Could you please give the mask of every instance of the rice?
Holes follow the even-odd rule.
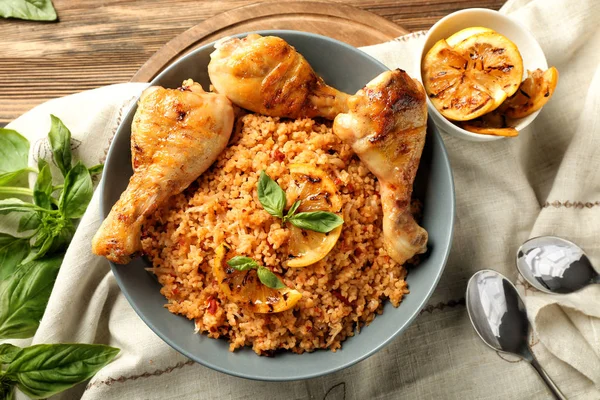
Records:
[[[373,320],[381,311],[387,298],[396,308],[408,290],[405,280],[406,270],[391,259],[383,248],[382,214],[378,182],[351,150],[334,135],[330,125],[309,119],[287,120],[249,114],[239,118],[230,144],[207,171],[183,193],[173,197],[169,206],[157,211],[143,230],[143,250],[153,264],[152,269],[162,286],[161,292],[168,300],[166,306],[169,311],[195,321],[196,331],[214,338],[223,337],[229,339],[231,351],[243,346],[251,346],[257,354],[268,355],[285,348],[297,353],[324,348],[334,351],[340,348],[342,341]],[[290,230],[265,211],[258,201],[256,186],[260,171],[264,170],[285,190],[289,182],[289,167],[290,163],[307,163],[325,170],[336,184],[343,202],[343,229],[336,246],[323,260],[304,268],[284,268]],[[281,276],[284,283],[302,293],[302,298],[293,309],[273,314],[254,313],[230,301],[220,292],[212,270],[216,247],[226,242],[236,254],[251,257]]]

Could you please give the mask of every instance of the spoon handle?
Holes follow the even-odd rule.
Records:
[[[530,362],[535,369],[546,384],[557,400],[562,400],[568,400],[567,399],[539,363],[532,353],[532,358]]]

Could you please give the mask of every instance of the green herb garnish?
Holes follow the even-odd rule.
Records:
[[[302,212],[294,215],[288,220],[295,226],[299,228],[324,233],[329,232],[341,225],[343,222],[342,218],[335,214],[330,212],[318,211],[312,212]]]
[[[229,266],[239,271],[245,271],[253,269],[257,269],[257,273],[258,277],[262,284],[270,288],[275,289],[281,289],[286,287],[280,279],[272,272],[267,268],[263,266],[258,264],[254,259],[248,257],[242,256],[236,256],[226,262]]]
[[[239,271],[244,271],[257,268],[260,266],[254,259],[248,257],[242,256],[236,256],[226,262],[229,266]]]
[[[277,183],[267,175],[265,171],[261,171],[258,183],[258,197],[261,204],[268,213],[279,218],[284,218],[283,212],[286,202],[286,197],[285,193]]]
[[[286,287],[280,279],[272,272],[267,268],[260,266],[257,271],[258,276],[260,281],[266,286],[273,289],[281,289]]]
[[[277,183],[263,171],[261,172],[258,184],[258,198],[261,204],[266,211],[273,216],[281,218],[283,223],[288,222],[297,227],[302,229],[325,233],[329,232],[343,224],[343,219],[336,214],[324,211],[304,212],[296,214],[296,212],[301,203],[300,200],[295,201],[284,216],[284,211],[286,200],[285,193]]]

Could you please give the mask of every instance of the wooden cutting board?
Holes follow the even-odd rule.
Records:
[[[154,54],[138,71],[132,78],[132,82],[147,82],[151,80],[167,66],[180,57],[202,45],[228,35],[258,30],[273,29],[285,29],[302,31],[320,34],[342,41],[356,47],[378,44],[408,33],[409,31],[384,18],[364,10],[338,3],[319,1],[296,1],[286,2],[268,1],[241,7],[219,14],[202,22],[179,35],[170,41]]]

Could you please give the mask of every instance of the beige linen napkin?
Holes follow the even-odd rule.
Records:
[[[463,303],[467,279],[480,268],[494,268],[515,281],[519,278],[513,263],[517,247],[528,237],[543,234],[554,234],[570,238],[582,246],[596,265],[600,265],[600,74],[600,30],[600,3],[595,0],[512,0],[502,10],[529,27],[543,47],[550,63],[559,69],[561,76],[556,94],[531,127],[518,138],[487,143],[471,143],[444,135],[454,171],[457,201],[455,236],[451,257],[439,285],[427,307],[405,333],[374,356],[339,373],[306,381],[275,383],[249,381],[218,373],[188,360],[165,344],[140,320],[121,293],[106,261],[91,254],[91,238],[100,224],[98,194],[94,196],[67,253],[46,312],[33,342],[87,342],[106,343],[123,349],[119,357],[91,380],[55,398],[74,399],[327,399],[548,399],[550,394],[529,364],[497,353],[486,347],[473,332]],[[572,399],[600,399],[600,286],[567,296],[544,296],[520,283],[537,335],[531,338],[534,353],[566,395]],[[74,135],[75,155],[90,165],[102,160],[125,106],[145,85],[126,83],[47,102],[8,125],[32,139],[33,156],[43,155],[50,112],[63,119]],[[363,49],[392,68],[400,67],[413,74],[414,58],[423,42],[423,33],[414,33],[391,42]]]
[[[534,344],[538,341],[555,356],[548,359],[547,369],[561,368],[561,361],[574,368],[595,384],[593,399],[600,396],[600,336],[600,284],[570,295],[547,295],[528,286],[514,268],[516,249],[523,239],[543,235],[557,235],[573,240],[585,249],[593,264],[600,267],[600,56],[600,31],[597,24],[600,13],[600,4],[597,0],[580,1],[514,0],[505,4],[501,11],[527,26],[541,44],[550,65],[556,66],[560,73],[559,84],[555,96],[532,125],[517,140],[496,142],[492,144],[469,144],[449,136],[444,137],[454,170],[458,203],[456,237],[446,275],[451,275],[453,262],[458,255],[458,241],[462,239],[461,228],[471,229],[474,222],[468,217],[476,213],[487,220],[490,231],[479,229],[478,234],[463,239],[483,241],[493,240],[489,247],[483,244],[465,246],[461,259],[475,269],[492,268],[502,272],[518,283],[525,300],[529,316],[535,331]],[[416,74],[414,60],[424,42],[424,35],[419,39],[396,44],[399,51],[391,52],[383,46],[372,46],[363,50],[382,61],[390,68],[406,65],[409,73]],[[399,49],[411,46],[410,58]],[[479,170],[468,174],[464,169],[471,168]],[[503,232],[506,237],[495,236]]]

